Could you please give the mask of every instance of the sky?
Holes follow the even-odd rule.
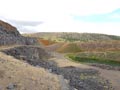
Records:
[[[118,35],[120,36],[120,0],[0,0],[0,19],[6,21],[15,26],[16,26],[21,33],[25,33],[44,32],[71,32],[90,33],[101,33],[105,34]]]

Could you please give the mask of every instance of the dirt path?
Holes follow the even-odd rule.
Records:
[[[108,70],[106,70],[94,67],[94,69],[98,70],[101,74],[100,75],[106,79],[110,81],[115,90],[120,90],[120,71]]]
[[[64,55],[58,53],[54,53],[52,54],[56,57],[50,60],[54,60],[60,67],[65,67],[72,66],[81,68],[86,69],[91,69],[89,68],[97,70],[100,72],[100,76],[108,80],[108,82],[109,80],[115,90],[120,90],[120,71],[108,70],[103,69],[96,67],[91,66],[78,63],[73,62],[65,58],[64,59]]]

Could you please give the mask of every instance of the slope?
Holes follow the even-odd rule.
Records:
[[[20,36],[22,35],[18,32],[17,28],[11,25],[6,22],[0,20],[0,46],[5,45],[23,45],[21,44],[28,45],[33,45],[37,44],[37,40],[35,38],[31,38]]]
[[[54,32],[50,32],[44,33],[46,32],[39,32],[41,33],[27,34],[23,34],[26,36],[33,37],[37,37],[41,38],[54,40],[59,41],[81,41],[85,42],[92,41],[105,41],[116,40],[120,40],[120,36],[110,35],[103,34],[89,33],[82,33],[68,32],[70,33],[62,32],[61,33],[59,32],[60,33]]]
[[[44,69],[39,67],[38,69],[38,67],[34,67],[26,63],[19,61],[19,60],[0,52],[0,90],[39,90],[37,89],[42,90],[61,90],[60,88],[60,84],[58,76],[55,75],[50,73]]]

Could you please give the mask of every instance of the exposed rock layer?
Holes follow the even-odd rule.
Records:
[[[23,44],[21,45],[30,45],[37,44],[37,40],[35,38],[31,38],[20,36],[22,35],[18,32],[17,28],[5,22],[0,20],[0,45],[15,45],[13,44],[17,45],[15,44],[19,45]]]

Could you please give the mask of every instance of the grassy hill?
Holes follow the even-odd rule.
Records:
[[[94,51],[99,52],[114,51],[112,52],[116,51],[120,51],[120,41],[108,41],[110,42],[102,41],[97,41],[91,42],[93,41],[89,42],[61,42],[50,45],[49,44],[46,48],[51,51],[57,51],[63,53],[68,53],[77,52],[81,52],[90,51],[88,52],[92,51],[90,52]]]
[[[102,34],[88,33],[64,33],[61,35],[61,39],[62,38],[69,41],[86,41],[84,42],[93,41],[102,41],[115,40],[120,40],[120,37],[119,36],[109,35]]]
[[[65,32],[58,33],[54,32],[54,33],[47,32],[49,33],[40,32],[42,33],[38,33],[27,35],[26,36],[32,37],[36,37],[45,40],[44,42],[47,42],[46,47],[48,50],[53,51],[58,51],[56,52],[67,54],[72,53],[72,56],[67,55],[74,60],[76,60],[82,62],[86,62],[93,63],[91,62],[97,63],[95,62],[111,64],[120,65],[119,61],[120,63],[120,36],[108,35],[103,34],[87,33],[63,33]],[[51,41],[57,42],[49,44],[47,43]],[[43,41],[42,42],[43,44]]]
[[[61,46],[61,47],[57,49],[58,52],[65,53],[72,53],[81,52],[81,50],[79,46],[77,44],[73,43],[65,43],[65,44]]]
[[[75,32],[71,33],[70,32],[68,33],[63,32],[59,33],[55,32],[50,32],[44,33],[46,32],[39,32],[41,33],[28,34],[24,34],[24,36],[37,37],[51,40],[60,41],[82,41],[86,42],[91,41],[103,41],[116,40],[120,40],[120,36],[109,35],[103,34],[88,33],[73,33]]]

